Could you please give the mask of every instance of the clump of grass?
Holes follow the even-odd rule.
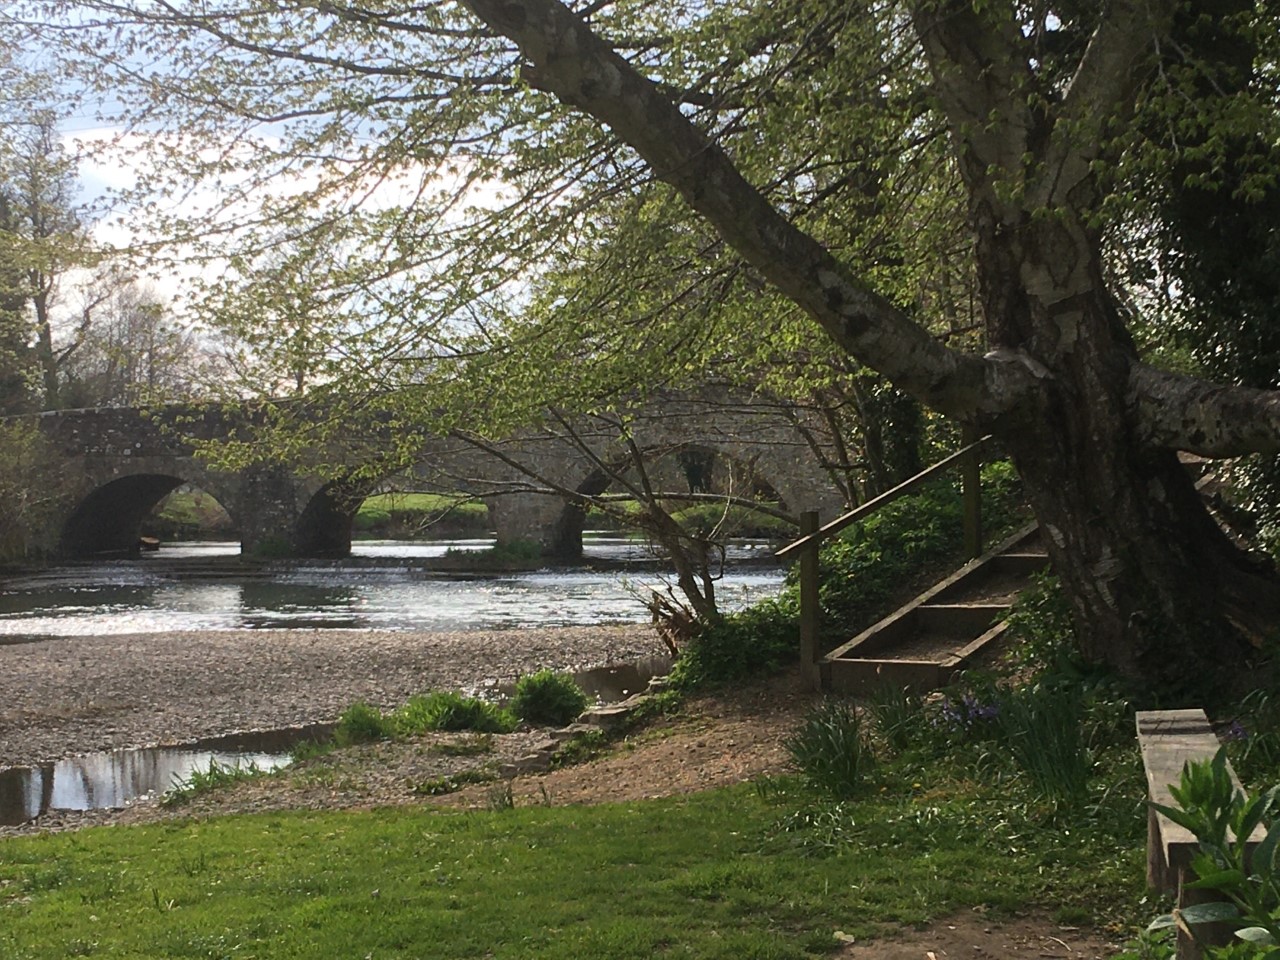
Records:
[[[569,724],[581,714],[588,704],[588,696],[569,675],[545,669],[520,677],[511,704],[512,711],[522,719],[535,724],[563,726]]]
[[[356,744],[392,739],[396,732],[395,723],[374,706],[364,702],[357,702],[346,709],[340,716],[334,732],[334,741],[340,746],[348,746]]]
[[[325,741],[308,739],[294,745],[290,751],[291,763],[296,764],[318,757],[324,756],[332,752],[336,745],[332,739]]]
[[[786,743],[787,750],[804,780],[812,787],[838,799],[852,798],[864,788],[869,774],[875,767],[874,752],[855,705],[846,701],[829,700],[808,715],[798,730]]]
[[[870,720],[884,745],[896,753],[901,753],[909,748],[928,728],[923,699],[919,694],[901,685],[886,682],[878,685],[867,695],[866,710]]]
[[[1072,804],[1082,801],[1086,797],[1088,779],[1095,763],[1085,736],[1085,712],[1083,699],[1078,691],[1072,687],[1036,685],[1031,687],[1008,691],[1000,698],[999,710],[995,719],[1001,734],[1001,742],[1018,767],[1042,795],[1057,802]]]
[[[515,729],[516,721],[511,713],[487,701],[474,697],[467,697],[452,691],[444,691],[411,698],[391,715],[390,721],[396,734],[400,736],[412,736],[429,730],[442,731],[472,730],[483,733],[505,733]]]
[[[186,778],[174,777],[172,787],[162,795],[159,802],[163,807],[173,807],[186,804],[196,797],[225,787],[231,784],[259,777],[268,772],[252,761],[244,765],[238,763],[231,765],[220,764],[211,758],[207,769],[194,768]]]
[[[551,759],[551,768],[557,768],[582,763],[594,758],[603,752],[608,742],[608,738],[602,730],[591,730],[572,737],[563,743]]]

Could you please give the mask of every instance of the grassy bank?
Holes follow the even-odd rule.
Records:
[[[490,530],[487,505],[478,501],[467,501],[445,495],[425,493],[385,493],[372,495],[362,503],[353,520],[353,532],[356,537],[402,539],[483,536]]]
[[[587,808],[536,807],[464,814],[405,809],[350,813],[242,816],[0,842],[0,954],[15,960],[72,956],[198,958],[374,957],[646,958],[663,955],[732,959],[821,957],[836,947],[835,930],[863,939],[889,923],[914,923],[983,904],[998,914],[1042,906],[1065,922],[1115,915],[1141,895],[1141,818],[1123,835],[1051,820],[1023,795],[935,776],[930,782],[890,780],[863,802],[837,805],[819,802],[788,781],[764,789],[747,786],[675,799]]]

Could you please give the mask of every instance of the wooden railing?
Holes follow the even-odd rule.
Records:
[[[980,556],[983,548],[980,469],[982,448],[993,438],[989,435],[973,440],[971,431],[966,430],[964,447],[862,505],[823,525],[816,511],[805,511],[800,518],[800,537],[777,551],[775,556],[782,559],[798,556],[800,568],[800,639],[801,669],[809,683],[816,689],[819,684],[818,668],[821,615],[819,596],[818,558],[821,542],[853,524],[864,519],[949,469],[958,468],[961,472],[965,551],[971,557]]]

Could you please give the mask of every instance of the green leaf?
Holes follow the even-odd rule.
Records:
[[[1178,924],[1175,918],[1171,913],[1158,916],[1152,920],[1146,929],[1149,932],[1154,932],[1175,927]]]
[[[1208,873],[1201,873],[1196,880],[1185,884],[1188,889],[1212,889],[1223,890],[1240,885],[1246,882],[1247,878],[1242,870],[1235,868],[1227,868]]]
[[[1235,931],[1235,936],[1243,940],[1253,943],[1267,945],[1275,944],[1275,938],[1272,932],[1264,927],[1253,926],[1243,928]]]
[[[1216,901],[1207,903],[1195,904],[1175,911],[1175,916],[1179,916],[1186,923],[1192,925],[1207,923],[1220,922],[1238,919],[1240,915],[1239,910],[1235,904],[1224,901]]]
[[[1266,836],[1258,845],[1253,854],[1252,865],[1255,873],[1259,872],[1269,874],[1274,871],[1274,863],[1277,846],[1280,841],[1280,820],[1276,820],[1269,829]]]

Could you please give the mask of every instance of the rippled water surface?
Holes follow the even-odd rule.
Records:
[[[647,621],[649,614],[643,602],[651,589],[664,589],[671,575],[650,571],[625,574],[581,569],[540,571],[500,576],[452,577],[425,574],[404,561],[442,555],[449,547],[471,549],[488,545],[485,541],[418,543],[380,541],[356,544],[353,565],[286,569],[244,579],[173,579],[164,572],[164,559],[236,554],[236,544],[178,544],[138,561],[119,561],[62,569],[0,586],[0,642],[12,643],[46,636],[186,630],[260,628],[326,628],[417,630],[490,629]],[[783,579],[780,569],[730,569],[717,586],[722,608],[732,610],[774,593]],[[641,554],[645,545],[633,541],[597,539],[587,547],[598,555],[625,558]],[[744,545],[737,556],[748,556],[768,549],[764,545]],[[386,566],[368,563],[380,557],[389,558]]]

